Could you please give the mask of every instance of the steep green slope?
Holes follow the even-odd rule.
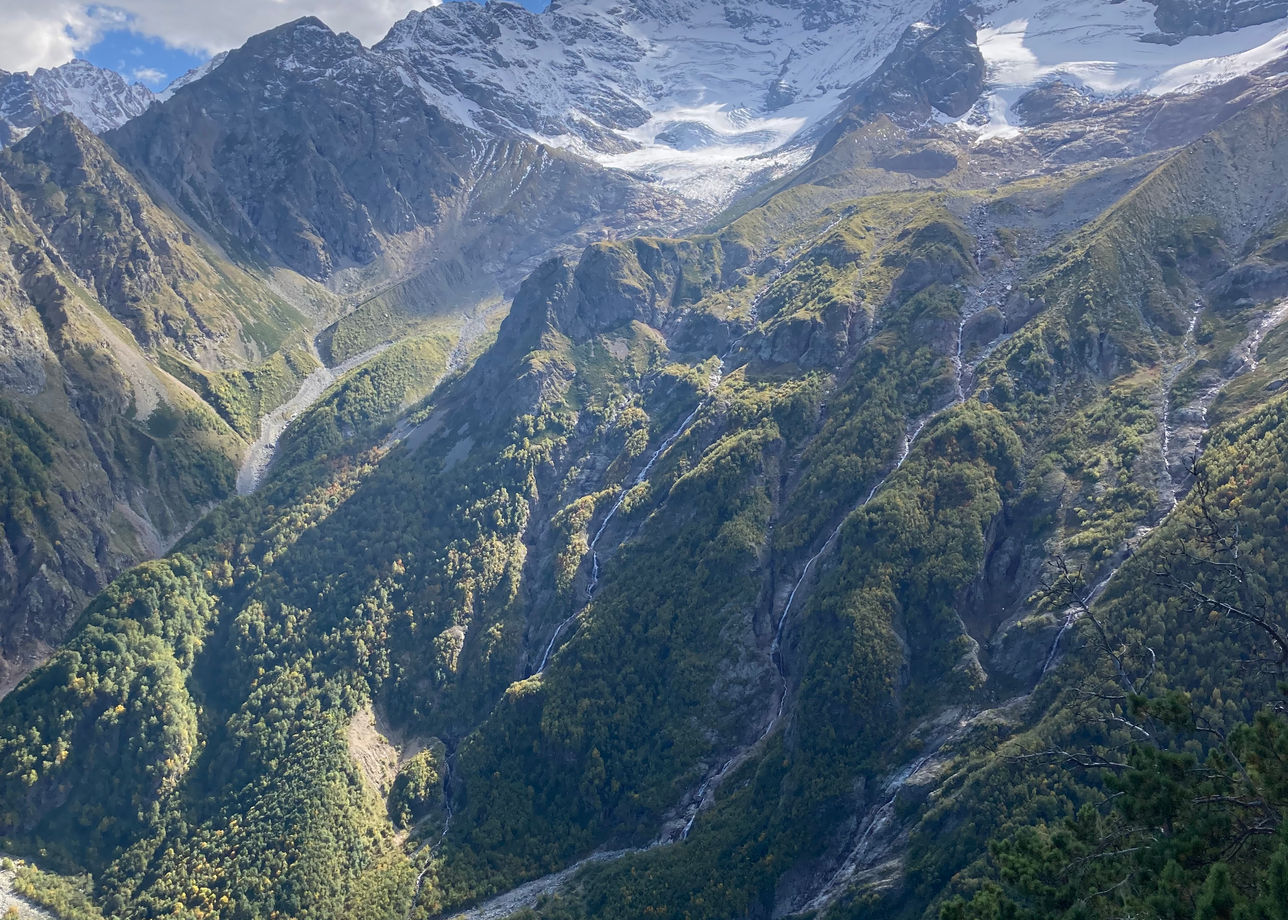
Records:
[[[311,321],[263,282],[228,264],[146,193],[97,138],[68,116],[46,123],[0,155],[0,231],[6,246],[0,273],[0,338],[4,351],[4,397],[5,540],[0,541],[1,687],[7,690],[60,640],[86,602],[123,569],[161,553],[208,508],[231,494],[245,438],[258,432],[258,417],[292,394],[314,360],[265,359]],[[202,383],[227,376],[257,380],[271,373],[277,383],[253,401],[234,389],[222,400]]]
[[[1033,280],[993,290],[1007,316],[1034,318],[973,355],[984,359],[968,378],[999,424],[1022,437],[1025,449],[984,526],[886,506],[880,494],[847,529],[866,528],[861,552],[838,567],[837,581],[855,591],[850,609],[878,617],[854,621],[866,655],[884,646],[904,649],[906,697],[921,693],[921,713],[881,740],[906,738],[907,748],[888,760],[842,773],[835,792],[810,793],[801,779],[821,758],[797,759],[819,739],[835,734],[864,752],[863,723],[875,713],[888,732],[893,712],[869,701],[857,718],[834,704],[847,698],[847,683],[836,683],[798,713],[799,736],[731,780],[737,789],[712,811],[709,839],[700,820],[689,843],[695,852],[664,850],[589,872],[580,902],[545,909],[550,916],[615,913],[717,916],[821,910],[839,903],[842,916],[934,914],[954,872],[982,854],[992,832],[999,840],[1061,808],[1070,815],[1087,793],[1072,784],[1064,801],[1046,796],[1052,778],[991,753],[999,742],[1051,704],[1051,682],[1032,699],[1023,695],[1048,665],[1057,600],[1026,599],[1039,584],[1037,565],[1048,553],[1064,553],[1096,599],[1113,573],[1106,604],[1134,578],[1136,609],[1157,605],[1144,553],[1119,574],[1118,567],[1147,536],[1160,545],[1151,527],[1172,505],[1205,414],[1230,418],[1232,400],[1270,399],[1282,368],[1264,351],[1256,364],[1265,327],[1247,324],[1250,317],[1282,319],[1272,306],[1228,293],[1283,212],[1281,132],[1284,104],[1277,100],[1171,161],[1103,218],[1026,267]],[[812,639],[820,650],[801,677],[802,701],[812,683],[847,661],[849,687],[870,686],[874,662],[836,650],[837,620],[832,616]],[[971,507],[990,508],[986,493],[975,492],[959,446],[928,440],[961,409],[929,422],[924,463],[952,461],[957,494]],[[932,630],[946,665],[959,635],[960,671],[982,685],[972,694],[971,681],[917,680],[916,639]],[[887,487],[891,504],[901,491],[908,509],[940,492],[931,465],[903,490],[898,476]],[[835,590],[824,578],[801,614],[806,622],[835,608]],[[916,612],[894,644],[879,637],[883,610]],[[1209,635],[1194,642],[1187,680],[1222,646]],[[1076,734],[1078,696],[1072,695],[1047,718]],[[1277,513],[1263,504],[1243,533],[1275,531]],[[1027,193],[1022,186],[990,206],[994,215],[1011,215]],[[971,326],[988,322],[986,306],[962,325],[964,359],[972,359]],[[885,559],[885,583],[866,595],[863,571]],[[1063,736],[1023,748],[1078,750],[1083,743]],[[1281,475],[1272,448],[1257,467],[1272,482]],[[993,245],[1004,253],[1020,228],[1002,227]],[[946,578],[943,601],[926,592],[926,578]],[[1237,171],[1241,181],[1209,185],[1211,176]],[[1285,296],[1271,281],[1259,292],[1263,298]],[[951,581],[958,558],[967,562],[959,582]],[[785,856],[799,868],[780,875]],[[829,772],[840,760],[821,757]],[[843,529],[836,553],[849,544]],[[1274,277],[1262,262],[1258,277]],[[950,618],[935,619],[940,603]],[[1197,325],[1186,335],[1187,313]]]
[[[113,316],[127,326],[144,349],[168,346],[194,363],[218,367],[233,361],[257,361],[275,351],[306,319],[298,310],[264,288],[263,283],[221,260],[189,229],[154,201],[103,143],[71,116],[64,115],[38,126],[18,144],[0,154],[0,174],[21,200],[28,214],[61,259]]]
[[[286,433],[284,461],[259,494],[220,506],[167,559],[124,576],[91,607],[70,645],[0,705],[0,831],[5,845],[68,873],[90,872],[106,915],[430,917],[501,896],[489,916],[527,908],[547,917],[933,916],[955,894],[1017,897],[1005,841],[1104,799],[1098,778],[1050,771],[1016,753],[1110,745],[1118,737],[1073,688],[1107,687],[1093,621],[1042,588],[1043,562],[1057,554],[1082,575],[1088,605],[1135,656],[1156,649],[1155,690],[1189,690],[1213,722],[1249,719],[1253,680],[1219,672],[1230,638],[1151,594],[1151,575],[1205,493],[1188,494],[1187,462],[1198,448],[1271,599],[1277,601],[1281,395],[1288,345],[1282,330],[1287,99],[1273,98],[1165,161],[1077,169],[976,191],[858,192],[844,182],[797,184],[710,234],[595,243],[579,259],[548,260],[526,279],[491,348],[465,371],[445,334],[407,340],[342,382]],[[48,450],[34,428],[15,427],[30,467]],[[1269,858],[1262,846],[1244,856],[1246,886]],[[987,900],[954,909],[990,916]]]

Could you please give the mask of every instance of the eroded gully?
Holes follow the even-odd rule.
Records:
[[[304,379],[294,397],[260,419],[260,435],[249,447],[237,477],[237,494],[243,496],[253,494],[262,483],[276,456],[282,435],[293,421],[314,405],[332,385],[350,371],[378,356],[391,346],[384,344],[368,350],[334,367],[327,367],[322,361],[314,343],[311,339],[308,346],[320,367]]]
[[[964,307],[952,358],[955,374],[955,398],[937,410],[908,424],[898,458],[890,469],[872,487],[863,502],[842,517],[817,552],[808,559],[777,618],[770,654],[780,682],[770,717],[755,741],[724,761],[701,781],[689,806],[680,812],[684,825],[679,833],[665,830],[645,847],[595,853],[559,872],[530,882],[470,909],[452,915],[451,920],[498,920],[535,904],[540,897],[554,893],[583,868],[650,851],[688,838],[701,812],[711,803],[722,781],[750,757],[781,724],[790,692],[790,680],[782,650],[792,611],[816,566],[834,545],[848,518],[874,500],[893,476],[903,468],[925,429],[940,417],[963,404],[970,396],[970,385],[980,365],[1011,336],[1003,334],[982,349],[972,362],[965,361],[965,333],[970,319],[1011,290],[1010,274],[1002,273],[974,291]],[[858,841],[835,874],[809,901],[811,905],[826,899],[853,867],[862,864],[864,847],[887,830],[900,791],[930,763],[938,752],[970,722],[966,718],[932,750],[886,779],[882,802],[861,821]],[[655,464],[685,433],[715,393],[714,385],[709,394],[651,457],[634,484],[644,483]],[[624,490],[598,529],[589,549],[592,565],[591,598],[598,583],[598,541],[626,498]],[[753,327],[759,306],[774,282],[787,273],[811,243],[797,249],[789,262],[775,272],[752,304]],[[579,618],[580,610],[558,625],[536,673],[543,672],[562,632]],[[721,361],[721,375],[726,361],[746,336],[733,344]],[[814,243],[841,222],[842,217],[829,226]],[[712,379],[718,387],[719,374]]]
[[[1230,384],[1259,367],[1258,353],[1267,336],[1288,318],[1288,301],[1282,301],[1270,310],[1235,348],[1216,379],[1200,390],[1190,402],[1178,411],[1172,404],[1172,390],[1180,378],[1196,364],[1199,358],[1197,330],[1205,306],[1201,301],[1195,304],[1179,358],[1165,369],[1162,378],[1162,393],[1159,426],[1160,449],[1159,500],[1151,521],[1139,526],[1111,559],[1111,564],[1099,580],[1074,604],[1064,611],[1062,624],[1056,635],[1042,670],[1044,676],[1051,671],[1059,660],[1064,638],[1077,624],[1086,609],[1099,600],[1123,565],[1145,541],[1167,521],[1184,496],[1190,469],[1201,456],[1209,428],[1208,413],[1213,403]]]

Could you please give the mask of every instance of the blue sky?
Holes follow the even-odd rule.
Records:
[[[205,57],[182,49],[169,47],[161,40],[141,35],[122,29],[106,32],[98,42],[83,53],[84,58],[99,66],[117,71],[133,81],[141,82],[155,89],[162,89],[179,76],[205,62]]]
[[[428,5],[432,0],[173,0],[110,0],[104,3],[88,3],[83,0],[43,0],[39,6],[29,6],[0,21],[0,70],[31,70],[38,66],[55,66],[77,55],[158,90],[221,50],[239,45],[250,35],[305,14],[317,15],[337,30],[351,31],[368,44],[379,39],[393,22],[412,8]],[[519,0],[531,10],[545,9],[549,0]]]

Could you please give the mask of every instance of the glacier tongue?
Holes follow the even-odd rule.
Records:
[[[986,138],[1016,136],[1022,129],[1012,107],[1031,88],[1059,80],[1092,97],[1105,98],[1191,92],[1244,75],[1288,53],[1288,22],[1283,18],[1211,35],[1168,35],[1159,32],[1156,4],[1145,0],[1130,0],[1070,3],[1063,0],[984,0],[978,6],[979,45],[988,65],[988,89],[976,110],[953,122]]]
[[[544,14],[532,14],[513,4],[448,4],[412,14],[396,25],[375,50],[400,56],[430,101],[451,116],[487,133],[517,133],[591,158],[604,165],[640,173],[693,199],[720,205],[756,177],[798,165],[854,89],[876,72],[910,26],[927,18],[944,16],[949,8],[932,0],[555,0]],[[963,118],[935,117],[984,138],[1019,134],[1012,107],[1027,90],[1058,78],[1094,96],[1183,92],[1249,72],[1288,52],[1288,25],[1282,18],[1214,35],[1160,34],[1155,3],[1144,0],[980,0],[969,12],[979,27],[979,45],[989,66],[988,87],[978,105]]]
[[[637,0],[633,5],[609,0],[558,2],[542,15],[504,4],[449,4],[416,13],[399,22],[375,50],[402,56],[434,105],[484,131],[513,131],[589,157],[605,165],[643,173],[691,197],[719,204],[753,175],[801,162],[812,131],[838,107],[851,86],[876,70],[907,27],[930,12],[934,0],[826,0],[811,2],[728,0]]]

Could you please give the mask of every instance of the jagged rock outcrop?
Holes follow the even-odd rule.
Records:
[[[1213,35],[1288,17],[1288,0],[1153,0],[1157,3],[1156,20],[1161,32],[1178,36],[1195,35]]]
[[[906,30],[895,49],[885,60],[876,73],[856,89],[849,99],[846,113],[820,144],[819,152],[824,152],[858,125],[884,114],[901,123],[920,124],[937,114],[953,117],[963,116],[974,106],[984,89],[987,65],[977,42],[977,31],[970,19],[961,14],[939,28],[927,23],[916,23]]]
[[[118,127],[147,110],[156,97],[152,91],[142,84],[128,82],[120,74],[78,59],[54,68],[41,68],[31,74],[0,71],[0,146],[4,146],[44,121],[64,112],[73,115],[92,131],[99,133]]]
[[[517,353],[532,348],[547,329],[579,342],[636,321],[675,334],[677,321],[698,319],[685,310],[719,287],[728,265],[721,244],[713,238],[700,244],[689,240],[638,238],[626,242],[598,244],[587,249],[576,263],[564,257],[547,262],[525,282],[500,333],[499,346]]]

